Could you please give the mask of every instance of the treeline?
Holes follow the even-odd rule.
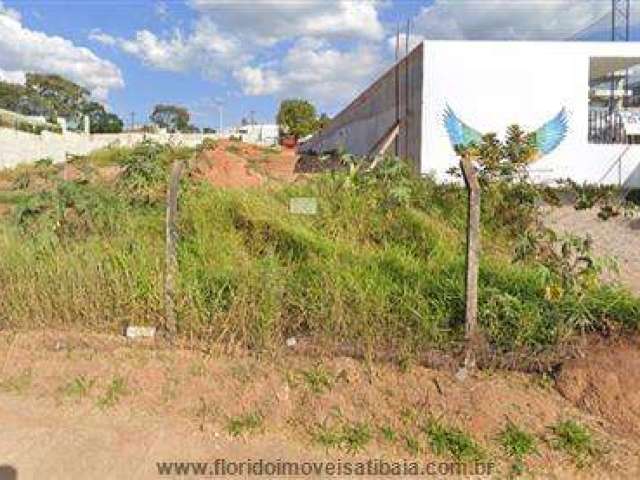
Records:
[[[25,85],[4,82],[0,81],[0,108],[30,116],[41,116],[51,123],[57,123],[57,119],[61,117],[65,119],[68,128],[72,130],[80,130],[84,128],[84,116],[89,116],[91,133],[120,133],[123,129],[123,121],[116,115],[106,111],[104,105],[91,99],[89,91],[73,82],[58,75],[49,74],[27,73]]]

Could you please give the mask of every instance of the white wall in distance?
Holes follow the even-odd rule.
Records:
[[[219,138],[214,134],[156,134],[134,133],[108,134],[96,134],[90,135],[68,132],[62,135],[44,131],[39,135],[6,128],[0,128],[0,168],[13,167],[21,163],[27,163],[46,158],[50,158],[55,162],[63,162],[66,158],[66,154],[79,155],[84,155],[98,149],[112,145],[127,146],[131,147],[147,139],[156,141],[163,144],[171,143],[185,146],[194,147],[202,142],[204,138]]]

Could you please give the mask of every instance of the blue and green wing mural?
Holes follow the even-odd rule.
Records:
[[[535,141],[539,156],[547,155],[556,149],[563,141],[565,139],[568,132],[568,120],[566,110],[564,107],[554,118],[547,122],[535,132]]]
[[[535,141],[538,152],[537,159],[549,154],[553,151],[563,142],[567,135],[568,131],[568,117],[565,107],[558,114],[535,131]],[[481,142],[483,135],[479,132],[461,121],[448,104],[443,115],[443,123],[449,137],[451,143],[454,148],[467,147],[472,144],[477,144]]]
[[[459,119],[449,105],[447,105],[443,117],[444,126],[448,134],[453,147],[467,147],[472,144],[478,144],[482,139],[482,134],[474,129],[470,127]]]

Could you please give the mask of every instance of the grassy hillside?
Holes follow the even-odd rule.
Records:
[[[389,162],[375,173],[337,172],[319,175],[302,183],[223,191],[193,178],[184,179],[180,202],[179,285],[178,300],[180,335],[208,342],[225,342],[256,349],[268,349],[282,344],[288,336],[313,336],[320,344],[349,346],[366,355],[388,351],[407,356],[429,348],[454,349],[462,337],[463,310],[465,195],[459,188],[412,177],[403,166]],[[0,328],[75,327],[114,332],[128,324],[159,324],[163,315],[164,214],[163,195],[170,158],[191,153],[145,144],[135,150],[102,151],[76,165],[81,174],[73,181],[62,181],[55,167],[46,164],[1,174],[8,191],[1,194],[0,201],[15,206],[0,219]],[[564,270],[538,258],[514,263],[514,251],[533,222],[531,210],[520,209],[522,191],[502,188],[486,192],[483,206],[484,250],[480,281],[480,323],[494,351],[541,350],[563,342],[581,332],[622,328],[637,329],[640,323],[640,301],[618,287],[602,285],[592,279],[570,289]],[[316,197],[320,211],[314,216],[292,215],[287,206],[292,197]],[[125,169],[116,181],[106,182],[95,172],[114,163]]]

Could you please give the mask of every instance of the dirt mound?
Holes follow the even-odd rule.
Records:
[[[66,181],[76,181],[81,179],[84,177],[84,173],[80,169],[74,165],[70,163],[64,163],[61,170],[59,174],[60,178]]]
[[[329,155],[321,157],[317,155],[308,155],[302,154],[294,170],[299,173],[319,173],[329,171],[343,171],[348,169],[348,167],[338,155]]]
[[[294,181],[299,177],[294,172],[297,159],[294,151],[285,149],[261,147],[244,143],[222,140],[215,143],[215,146],[204,151],[199,155],[195,171],[195,177],[205,179],[215,186],[230,188],[253,187],[259,186],[269,179],[288,182]]]
[[[249,166],[246,160],[234,154],[232,154],[220,148],[206,151],[200,156],[198,165],[196,169],[196,177],[205,179],[215,186],[220,187],[232,188],[245,187],[253,187],[260,186],[263,180],[261,176],[250,170]]]
[[[116,181],[120,175],[124,170],[124,168],[118,165],[113,165],[109,166],[103,167],[97,169],[97,172],[100,179],[106,182],[111,183]]]
[[[640,434],[640,342],[599,346],[589,352],[587,357],[568,361],[562,367],[557,378],[557,388],[563,396],[580,408],[592,414],[606,418],[623,431],[629,433]]]

